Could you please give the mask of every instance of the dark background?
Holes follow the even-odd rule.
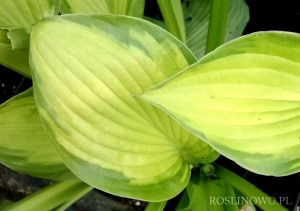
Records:
[[[246,0],[247,3],[250,9],[250,20],[245,29],[243,34],[248,34],[252,32],[271,30],[279,30],[295,32],[300,32],[300,12],[299,1],[267,0]],[[216,161],[220,164],[244,177],[271,196],[277,198],[282,197],[286,197],[291,205],[282,204],[292,211],[296,205],[297,198],[300,193],[300,173],[283,177],[275,177],[258,175],[247,171],[226,158],[222,157]],[[12,96],[26,89],[31,86],[31,80],[28,79],[20,75],[1,66],[0,67],[0,104]],[[22,194],[16,192],[17,198],[11,195],[15,194],[7,185],[3,183],[3,179],[8,171],[7,169],[4,171],[2,166],[0,169],[0,201],[2,196],[15,201],[30,193],[30,191],[27,193],[23,191]],[[146,0],[146,14],[153,16],[160,16],[155,0]],[[138,206],[133,202],[115,197],[111,197],[118,202],[116,203],[126,204],[126,209],[120,208],[116,210],[128,210],[128,204],[138,210]],[[17,176],[18,180],[19,179],[24,177]],[[103,210],[102,206],[99,210]],[[97,203],[94,200],[93,203]],[[143,202],[140,206],[143,206]]]

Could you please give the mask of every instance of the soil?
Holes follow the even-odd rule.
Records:
[[[52,181],[33,177],[23,174],[15,172],[4,166],[0,164],[0,211],[1,209],[1,203],[8,202],[8,203],[18,201],[40,189],[52,183]],[[98,190],[94,189],[66,210],[67,211],[132,211],[139,211],[144,210],[146,203],[144,202],[113,196],[105,193]]]
[[[274,30],[280,30],[296,32],[300,33],[300,10],[294,1],[255,0],[246,0],[250,8],[250,20],[244,32],[246,34],[257,31]],[[300,205],[299,201],[300,195],[300,173],[284,177],[276,177],[257,175],[242,168],[233,162],[221,156],[216,162],[222,165],[242,176],[268,194],[276,199],[285,198],[284,206],[292,211],[300,210]],[[17,201],[29,195],[39,189],[48,185],[52,181],[36,178],[15,172],[0,164],[0,203],[6,201]],[[144,210],[146,203],[114,196],[104,193],[98,190],[94,190],[91,192],[67,210],[72,211],[104,211],[111,211],[118,210],[135,211]],[[0,67],[0,104],[12,96],[26,89],[31,86],[31,80],[24,77],[1,66]],[[154,16],[159,16],[158,9],[154,7],[156,1],[152,1],[150,6],[150,1],[146,1],[146,7],[150,8],[145,12]],[[168,210],[172,210],[172,203],[175,201],[170,201]]]

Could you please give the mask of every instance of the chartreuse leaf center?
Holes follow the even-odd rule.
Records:
[[[166,111],[181,124],[195,135],[203,139],[221,153],[254,172],[269,175],[285,175],[298,172],[300,168],[300,159],[299,155],[300,145],[299,139],[300,135],[299,119],[300,111],[300,38],[299,34],[283,32],[261,32],[243,37],[224,45],[205,57],[196,64],[190,67],[168,80],[142,94],[141,98]]]
[[[190,164],[206,163],[214,160],[218,155],[208,145],[189,133],[162,111],[145,102],[133,97],[169,77],[182,69],[195,62],[194,56],[184,45],[159,27],[142,20],[128,17],[107,15],[97,16],[64,15],[64,16],[48,18],[35,25],[31,34],[30,59],[33,72],[34,92],[39,112],[50,136],[56,145],[66,164],[80,179],[91,185],[113,194],[150,201],[162,201],[173,197],[177,194],[187,185],[190,175]]]

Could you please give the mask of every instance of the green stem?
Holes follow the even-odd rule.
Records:
[[[80,181],[65,181],[61,182],[57,182],[42,189],[36,192],[22,200],[6,208],[2,211],[28,211],[37,210],[41,211],[46,210],[51,210],[66,202],[82,192],[86,192],[87,190],[91,190],[92,187]]]
[[[145,211],[163,211],[165,206],[166,206],[167,201],[162,201],[164,202],[149,202],[146,208],[145,207]]]
[[[167,30],[179,39],[184,42],[186,41],[185,27],[184,18],[182,7],[181,0],[157,0],[158,4],[166,25],[167,26]]]
[[[276,202],[268,195],[256,187],[252,184],[241,177],[230,171],[218,165],[215,165],[216,169],[216,174],[230,184],[231,186],[242,194],[250,198],[253,197],[253,199],[252,203],[256,203],[255,205],[259,207],[263,210],[282,211],[287,211],[287,209],[283,207],[283,206]]]
[[[206,51],[205,49],[206,54],[214,50],[215,48],[224,43],[225,34],[227,25],[227,18],[228,10],[229,0],[211,0],[211,9],[209,25],[207,40],[206,45]]]
[[[65,203],[53,210],[54,211],[64,211],[73,204],[88,193],[92,190],[93,190],[93,187],[89,187],[91,188],[87,188],[81,192],[76,195]]]

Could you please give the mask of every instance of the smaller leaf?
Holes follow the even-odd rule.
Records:
[[[6,30],[0,29],[0,64],[17,72],[27,77],[31,77],[31,73],[28,60],[29,54],[27,51],[13,50],[12,51],[11,42],[7,36],[8,30]]]
[[[183,196],[180,201],[176,211],[191,211],[218,210],[234,211],[238,210],[238,208],[233,187],[226,182],[226,181],[215,176],[205,176],[199,169],[193,176],[186,189]]]
[[[256,187],[251,183],[245,179],[236,174],[229,170],[221,166],[214,164],[215,170],[215,174],[217,175],[231,185],[234,189],[236,195],[238,205],[243,208],[239,211],[252,211],[254,207],[253,204],[258,207],[262,210],[283,211],[287,211],[287,209],[277,202],[271,197]]]
[[[44,130],[37,111],[33,97],[32,89],[30,89],[14,97],[0,105],[0,162],[9,167],[17,171],[26,173],[34,176],[51,179],[59,180],[72,179],[76,178],[68,169],[63,162],[52,145],[49,138]]]
[[[28,50],[29,48],[29,37],[30,37],[28,33],[27,33],[25,29],[12,29],[14,30],[10,30],[8,34],[8,37],[11,41],[12,49],[15,50]]]
[[[54,15],[58,14],[60,6],[60,0],[2,0],[0,6],[0,64],[5,66],[28,77],[32,76],[29,67],[28,56],[29,37],[29,33],[33,24],[45,17]],[[8,37],[11,43],[8,43],[6,38],[2,37],[7,36],[7,29],[8,31]]]

